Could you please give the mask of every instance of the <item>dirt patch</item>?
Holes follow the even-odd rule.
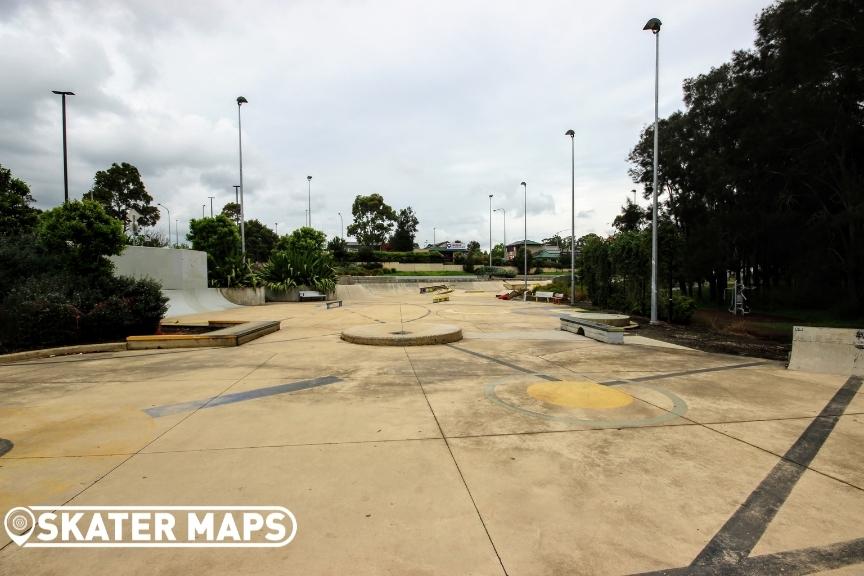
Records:
[[[637,333],[647,337],[708,352],[739,355],[786,361],[791,350],[791,323],[789,319],[764,315],[750,315],[743,317],[737,317],[719,310],[697,310],[690,325],[678,325],[666,324],[650,325],[647,318],[633,317],[632,319],[640,324]]]

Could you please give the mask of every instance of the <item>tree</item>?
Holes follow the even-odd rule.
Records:
[[[383,244],[392,230],[397,217],[393,209],[385,203],[383,197],[377,193],[366,196],[358,195],[353,202],[352,209],[353,223],[347,227],[348,234],[355,237],[359,243],[365,246],[378,247]]]
[[[327,249],[335,260],[340,263],[345,261],[348,253],[347,244],[343,239],[335,235],[327,244]]]
[[[204,251],[208,254],[208,276],[211,285],[227,285],[242,263],[241,240],[238,227],[227,217],[221,214],[213,218],[194,219],[190,221],[190,230],[186,237],[192,244],[192,249]]]
[[[131,209],[136,211],[140,215],[137,224],[141,226],[154,226],[159,219],[159,211],[157,207],[150,205],[153,199],[146,190],[137,167],[124,162],[119,165],[114,162],[108,170],[97,172],[94,179],[94,184],[90,191],[93,200],[101,204],[108,214],[128,225],[127,211]]]
[[[256,219],[245,221],[246,257],[253,262],[266,262],[275,248],[279,239],[275,232]]]
[[[525,249],[523,245],[519,245],[516,251],[513,264],[517,267],[519,274],[525,274]],[[527,255],[527,262],[528,270],[530,270],[534,262],[533,254],[529,248]]]
[[[313,228],[305,226],[294,230],[290,235],[281,236],[278,241],[276,249],[279,251],[290,250],[288,251],[317,253],[323,250],[326,240],[326,235],[322,232]]]
[[[413,251],[414,245],[415,237],[419,222],[412,208],[410,206],[399,211],[396,218],[395,229],[390,240],[391,248],[395,251]]]
[[[239,203],[230,202],[226,203],[222,209],[221,214],[229,218],[233,221],[239,226],[241,218],[241,208]]]
[[[13,177],[10,170],[0,165],[0,236],[9,235],[17,235],[31,230],[35,227],[40,210],[29,206],[34,200],[26,183]]]
[[[42,213],[39,217],[37,232],[38,242],[50,253],[60,255],[71,271],[83,274],[97,274],[110,273],[113,266],[107,256],[120,254],[124,245],[124,236],[121,222],[107,214],[99,204],[89,201],[73,201]]]
[[[506,258],[506,248],[503,243],[498,243],[500,244],[496,244],[492,250],[492,255],[493,265],[497,265],[499,266],[503,264]]]
[[[620,231],[636,231],[640,229],[642,224],[646,218],[646,214],[639,205],[634,203],[628,198],[620,214],[616,216],[612,223],[613,227]]]

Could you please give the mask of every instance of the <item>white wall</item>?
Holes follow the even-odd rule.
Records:
[[[115,275],[122,276],[131,276],[137,278],[151,278],[160,282],[164,290],[182,290],[207,288],[207,254],[202,251],[180,249],[127,246],[120,255],[109,257],[115,265]]]

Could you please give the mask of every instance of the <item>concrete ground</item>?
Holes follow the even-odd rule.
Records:
[[[629,335],[624,346],[606,345],[557,330],[560,307],[547,304],[497,301],[485,285],[459,287],[439,305],[409,289],[349,287],[344,307],[326,310],[318,303],[268,305],[203,315],[196,319],[281,319],[282,330],[238,348],[121,352],[48,359],[0,366],[0,436],[14,445],[0,460],[0,515],[18,505],[281,505],[297,515],[297,538],[286,547],[246,549],[22,549],[0,534],[0,574],[225,574],[480,575],[629,574],[659,571],[672,574],[858,574],[864,571],[864,400],[860,379],[787,371],[780,363],[691,351]],[[339,340],[340,329],[354,324],[445,322],[462,326],[465,339],[455,344],[423,347],[364,347]],[[259,389],[293,383],[303,388],[261,396]]]

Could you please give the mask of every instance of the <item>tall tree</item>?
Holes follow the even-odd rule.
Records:
[[[220,213],[233,221],[239,226],[241,217],[241,211],[240,204],[231,202],[225,204]]]
[[[358,195],[352,205],[352,215],[355,221],[347,227],[347,233],[356,238],[359,243],[365,246],[377,247],[383,244],[392,230],[397,217],[393,208],[386,204],[382,196],[378,194],[373,194],[366,196]]]
[[[415,237],[419,223],[418,219],[410,206],[399,211],[396,218],[395,229],[390,240],[391,248],[396,251],[409,251],[413,250],[414,246]]]
[[[248,259],[253,262],[264,262],[268,260],[276,245],[279,238],[274,231],[260,222],[258,219],[245,221],[246,254]]]
[[[137,168],[129,163],[124,162],[120,164],[113,163],[109,169],[97,172],[94,179],[94,184],[90,191],[94,200],[102,205],[108,214],[128,224],[127,211],[131,209],[136,211],[140,215],[137,223],[141,226],[154,226],[159,219],[159,209],[155,206],[150,206],[153,199],[147,191]]]
[[[294,252],[319,253],[323,250],[326,240],[326,235],[322,232],[311,227],[305,226],[294,230],[290,235],[281,236],[277,244],[277,250],[288,250]]]
[[[10,170],[0,165],[0,236],[11,236],[34,230],[40,211],[30,206],[34,200],[26,183],[14,177]]]

